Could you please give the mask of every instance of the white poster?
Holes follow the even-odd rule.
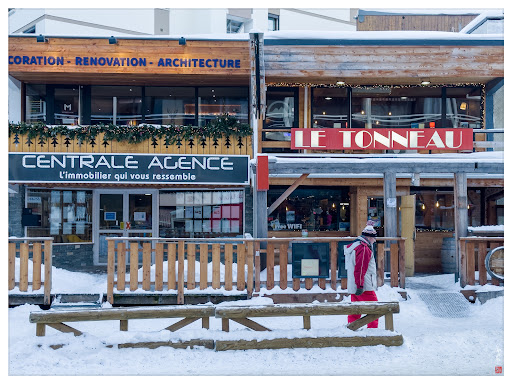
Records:
[[[203,228],[202,232],[206,233],[210,233],[212,232],[211,223],[209,220],[203,220]]]
[[[185,205],[193,205],[194,203],[194,193],[192,192],[186,192],[185,195]]]
[[[203,203],[203,199],[202,192],[194,192],[194,204],[197,205],[202,205]]]
[[[213,192],[212,197],[212,204],[216,205],[217,204],[221,204],[221,192]]]
[[[221,207],[219,206],[213,206],[212,209],[212,218],[220,219],[221,217]]]
[[[203,200],[202,204],[205,205],[211,205],[212,203],[212,192],[203,192]]]
[[[184,217],[184,207],[177,207],[176,210],[176,219],[183,219]]]
[[[211,218],[211,206],[204,206],[203,209],[203,217],[204,219],[208,219]]]
[[[184,192],[177,192],[176,195],[176,205],[184,205],[185,203],[185,196]]]
[[[134,212],[134,221],[146,221],[146,212]]]
[[[186,220],[185,223],[185,232],[189,232],[187,233],[193,232],[193,221],[191,220]]]
[[[56,222],[60,222],[61,220],[61,211],[60,207],[56,206],[52,206],[51,208],[50,217],[50,221]]]
[[[319,260],[317,259],[302,259],[301,262],[301,275],[304,276],[318,276],[319,274]]]
[[[191,219],[192,217],[193,219],[193,211],[194,213],[193,208],[195,208],[191,206],[187,206],[186,208],[185,206],[185,218]]]
[[[197,219],[201,219],[202,217],[202,213],[203,207],[201,206],[195,206],[194,209],[194,218]]]
[[[194,232],[202,232],[202,220],[195,220],[193,221],[194,223]]]
[[[230,200],[231,204],[235,204],[240,202],[239,199],[239,195],[238,191],[231,191],[230,194]]]
[[[221,192],[221,204],[230,204],[231,198],[230,200],[231,195],[229,191],[225,191]]]

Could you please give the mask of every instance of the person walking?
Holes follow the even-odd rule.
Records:
[[[347,275],[347,289],[351,296],[351,302],[370,301],[378,301],[376,294],[377,284],[377,275],[376,264],[373,252],[372,246],[376,241],[377,234],[373,226],[374,222],[370,219],[363,230],[361,235],[349,246],[345,246],[345,251]],[[358,320],[362,315],[359,314],[348,315],[348,323]],[[368,328],[378,328],[378,318],[368,324]]]

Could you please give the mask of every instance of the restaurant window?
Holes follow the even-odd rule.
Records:
[[[372,220],[374,223],[374,227],[377,232],[377,236],[384,236],[384,197],[367,197],[367,210],[368,214],[367,216],[368,220]]]
[[[290,196],[277,207],[275,211],[270,214],[268,218],[268,231],[292,231],[301,232],[302,230],[313,231],[350,231],[350,200],[348,187],[328,187],[314,188],[298,187]],[[271,188],[268,192],[268,206],[270,206],[285,192],[286,188]]]
[[[25,101],[26,108],[25,113],[25,122],[27,123],[46,122],[46,112],[47,108],[46,95],[46,86],[39,84],[27,84],[25,90]]]
[[[264,129],[272,129],[276,131],[268,131],[264,132],[264,140],[291,141],[291,134],[290,129],[298,127],[298,104],[297,89],[291,88],[278,88],[268,88],[266,97],[267,105],[264,124]]]
[[[345,128],[349,127],[348,123],[349,109],[349,105],[348,92],[346,88],[312,88],[312,128]]]
[[[79,89],[77,85],[76,87],[70,87],[54,88],[54,125],[75,125],[79,124]]]
[[[442,92],[441,88],[434,88],[416,87],[406,88],[376,87],[372,88],[352,88],[352,128],[418,128],[441,127],[442,113]]]
[[[175,237],[184,238],[234,237],[243,235],[243,204],[244,192],[240,190],[217,190],[215,191],[183,191],[161,192],[159,198],[160,203],[159,218],[160,237],[171,238]]]
[[[446,108],[447,128],[469,128],[478,129],[482,127],[481,104],[481,87],[463,87],[461,88],[446,88]]]
[[[454,230],[454,197],[453,190],[441,189],[427,189],[415,190],[411,187],[411,193],[416,195],[415,219],[416,221],[416,229],[437,230]]]
[[[248,88],[244,87],[202,87],[198,89],[198,112],[199,126],[206,126],[208,122],[215,119],[224,114],[228,114],[234,117],[241,123],[248,123]]]
[[[83,190],[58,190],[36,189],[28,189],[26,199],[27,214],[39,216],[40,221],[40,225],[27,226],[27,237],[54,237],[54,243],[67,243],[92,242],[92,192]]]
[[[141,123],[142,115],[142,88],[133,86],[91,86],[91,124],[137,125]]]
[[[195,125],[195,115],[196,111],[195,98],[195,88],[191,87],[146,87],[145,92],[145,122],[149,124],[164,125]]]

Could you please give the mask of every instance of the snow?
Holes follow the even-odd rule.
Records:
[[[8,366],[10,375],[106,375],[304,375],[475,375],[494,376],[495,366],[504,366],[504,297],[499,297],[482,303],[469,304],[469,316],[460,318],[442,318],[434,316],[420,297],[422,285],[434,286],[442,292],[459,292],[460,288],[453,274],[408,277],[406,281],[407,301],[398,293],[400,289],[385,285],[376,292],[380,301],[399,301],[400,313],[394,315],[394,332],[385,330],[383,317],[379,322],[379,329],[361,329],[354,332],[359,336],[403,334],[404,344],[398,347],[373,346],[369,347],[232,351],[218,352],[201,347],[185,350],[162,347],[154,349],[136,348],[130,349],[106,348],[105,345],[146,341],[174,341],[195,339],[234,340],[258,340],[276,338],[348,336],[355,333],[346,328],[347,316],[312,316],[312,330],[303,330],[302,317],[261,318],[255,320],[274,331],[270,332],[252,331],[234,322],[230,322],[230,333],[222,332],[220,319],[210,317],[210,330],[202,329],[200,320],[174,333],[164,330],[177,319],[129,320],[129,332],[119,332],[119,321],[87,322],[73,323],[84,334],[78,337],[47,328],[45,337],[35,337],[35,325],[28,322],[30,312],[41,310],[33,304],[8,309],[9,331]],[[107,276],[71,272],[53,268],[54,292],[104,293]],[[250,300],[226,302],[220,306],[270,305],[273,301],[267,297],[254,297]],[[49,345],[64,344],[62,348],[53,351]],[[503,289],[485,285],[482,290]],[[103,308],[111,308],[110,304],[104,303]]]
[[[491,225],[489,226],[484,226],[472,227],[468,227],[468,231],[488,232],[503,232],[504,230],[504,225]]]

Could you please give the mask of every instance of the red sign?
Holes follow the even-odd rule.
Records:
[[[256,182],[258,191],[264,191],[269,189],[269,173],[268,160],[268,156],[257,156],[257,165]]]
[[[371,150],[418,150],[422,149],[451,151],[456,150],[473,150],[473,130],[466,128],[442,128],[410,129],[406,128],[384,129],[365,129],[313,128],[309,129],[291,128],[291,149],[334,150]]]

